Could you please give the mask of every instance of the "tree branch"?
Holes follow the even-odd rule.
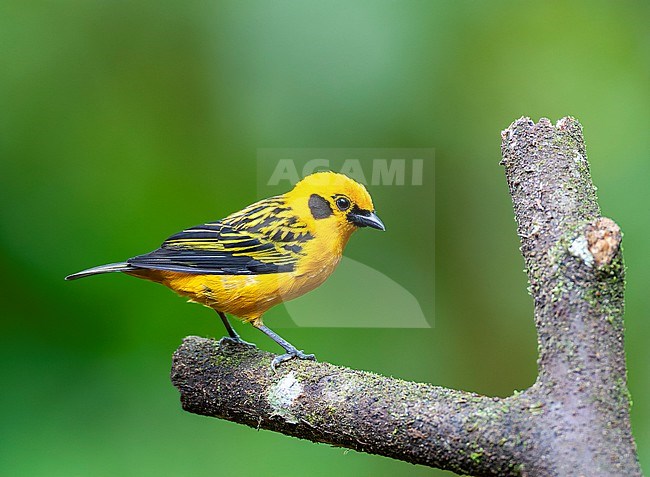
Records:
[[[527,399],[501,400],[424,384],[413,383],[328,364],[294,360],[281,366],[276,374],[268,367],[273,354],[224,341],[220,343],[197,337],[188,337],[174,355],[172,380],[180,391],[183,408],[187,411],[230,420],[303,438],[396,458],[410,462],[465,472],[472,470],[478,472],[483,461],[489,460],[497,475],[514,475],[514,465],[525,451],[522,442],[517,441],[517,423],[506,424],[512,411],[534,414],[539,411],[538,404]]]
[[[225,341],[219,342],[189,336],[174,355],[171,379],[180,392],[183,408],[189,412],[222,418],[299,437],[476,476],[545,475],[641,476],[629,422],[629,396],[626,385],[623,342],[624,268],[620,250],[621,232],[613,221],[601,217],[587,163],[581,127],[573,118],[564,118],[555,126],[543,118],[537,125],[523,117],[503,132],[502,154],[535,307],[540,355],[538,381],[529,389],[506,399],[492,398],[430,385],[413,383],[328,364],[296,361],[283,364],[276,375],[270,369],[271,354]]]

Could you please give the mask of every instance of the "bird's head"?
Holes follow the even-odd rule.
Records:
[[[324,226],[330,228],[334,227],[343,234],[348,235],[360,227],[370,227],[384,231],[384,225],[375,212],[372,200],[365,187],[345,175],[328,171],[314,173],[307,176],[295,185],[294,189],[286,194],[287,198],[304,219],[320,228]]]

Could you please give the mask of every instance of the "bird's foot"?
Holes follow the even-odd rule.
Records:
[[[233,344],[239,345],[243,345],[249,347],[256,348],[256,345],[252,343],[247,342],[242,339],[241,339],[238,335],[234,337],[228,336],[222,337],[219,341],[220,346],[223,342],[227,342]]]
[[[282,355],[279,355],[274,358],[271,363],[271,369],[275,372],[278,365],[282,363],[295,358],[299,359],[306,360],[316,361],[314,354],[306,354],[301,350],[293,349]]]

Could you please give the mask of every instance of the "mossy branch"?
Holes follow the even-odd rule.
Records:
[[[480,474],[485,461],[489,461],[496,475],[517,475],[516,463],[522,461],[526,451],[514,421],[505,435],[503,426],[511,413],[533,416],[540,412],[539,404],[525,397],[505,400],[415,383],[323,363],[295,361],[283,363],[276,374],[269,367],[272,354],[224,340],[220,342],[196,337],[188,337],[174,355],[172,379],[180,391],[183,408],[191,412],[222,418],[311,440],[388,456],[414,463]]]
[[[536,124],[523,117],[503,132],[502,154],[534,302],[540,352],[538,380],[531,388],[508,398],[492,398],[425,384],[419,384],[328,364],[296,361],[283,364],[275,374],[268,367],[273,355],[250,347],[188,336],[173,357],[172,380],[180,392],[183,408],[190,412],[225,419],[302,438],[477,476],[546,475],[641,476],[630,426],[623,343],[624,268],[620,249],[621,233],[614,221],[600,217],[595,190],[591,180],[580,123],[569,117],[553,125],[545,118]]]

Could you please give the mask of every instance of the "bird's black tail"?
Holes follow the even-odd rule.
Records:
[[[122,272],[134,270],[136,268],[125,262],[119,262],[95,267],[85,270],[79,272],[65,277],[65,280],[72,280],[89,276],[99,274],[114,272]]]

